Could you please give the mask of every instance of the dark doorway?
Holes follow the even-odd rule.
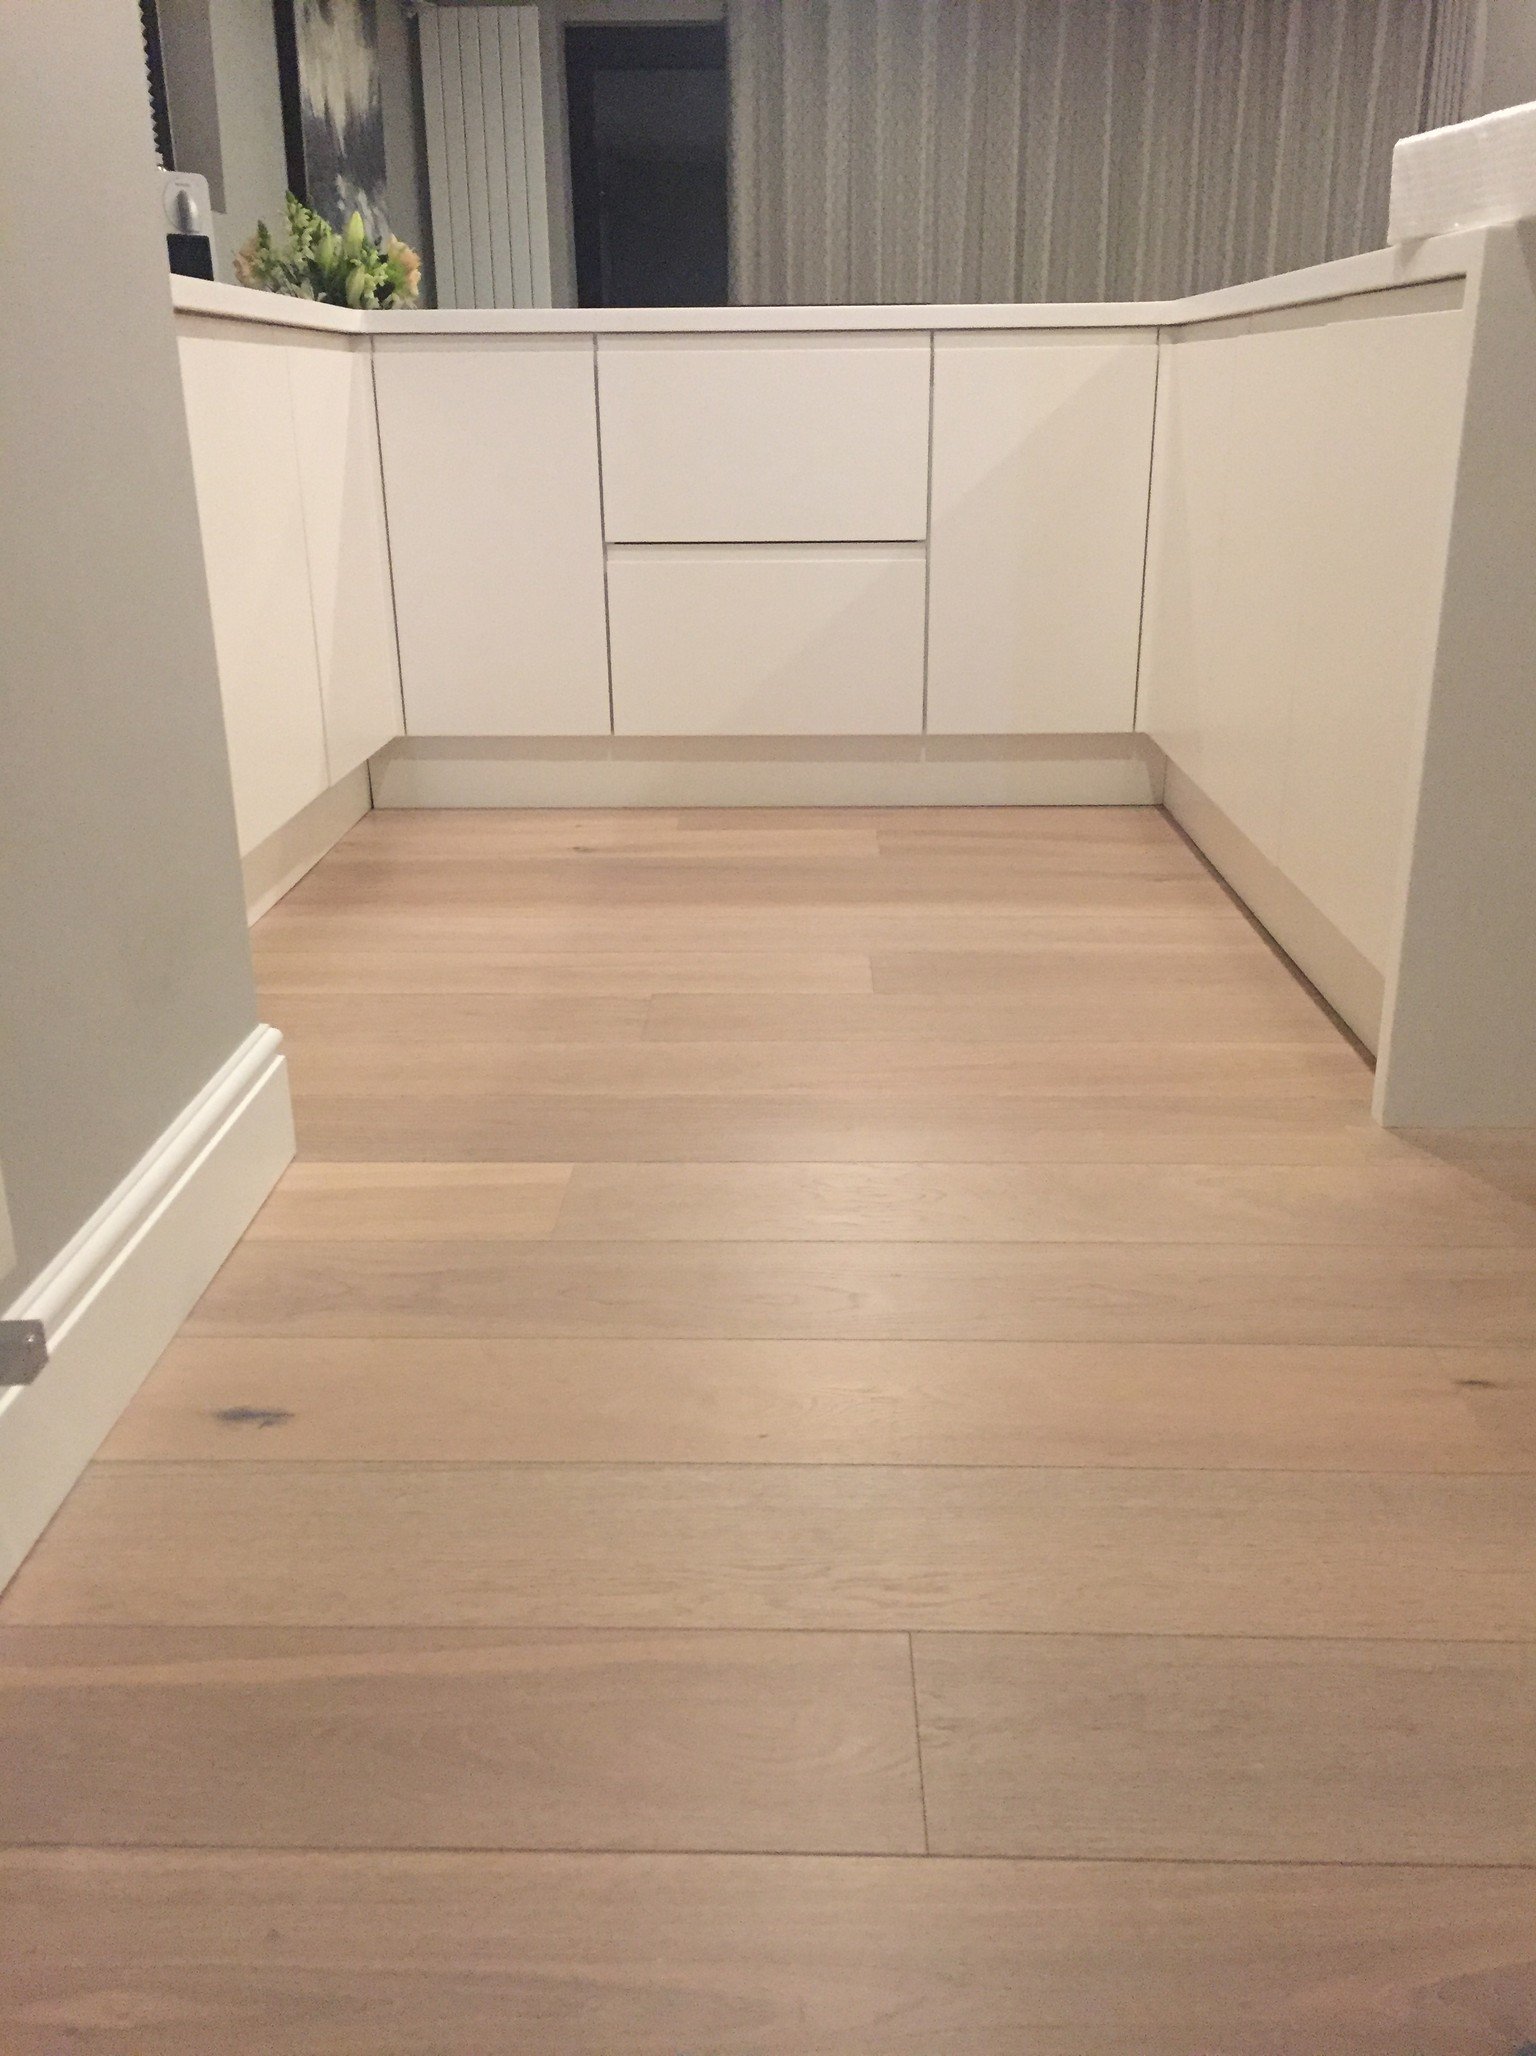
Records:
[[[565,48],[578,302],[583,307],[724,305],[729,299],[728,156],[729,106],[726,33],[723,25],[566,27]]]

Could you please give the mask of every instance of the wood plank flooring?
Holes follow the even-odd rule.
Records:
[[[1035,810],[370,815],[255,931],[264,1012],[289,1041],[302,1154],[2,1601],[0,1621],[0,2050],[104,2056],[703,2056],[1517,2056],[1536,2028],[1536,1142],[1388,1135],[1370,1123],[1368,1065],[1158,812]]]

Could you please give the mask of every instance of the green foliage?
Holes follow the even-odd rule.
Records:
[[[361,214],[354,212],[341,232],[290,193],[286,201],[287,242],[279,245],[263,221],[235,258],[234,270],[241,285],[361,310],[413,307],[419,297],[421,257],[393,235],[382,250],[367,238]]]

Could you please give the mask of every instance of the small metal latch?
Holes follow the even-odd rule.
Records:
[[[34,1320],[0,1321],[0,1387],[26,1385],[34,1381],[48,1361],[48,1351],[43,1322]]]

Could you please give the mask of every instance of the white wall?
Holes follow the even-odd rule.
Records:
[[[0,7],[0,232],[10,283],[0,341],[0,782],[0,1144],[17,1258],[0,1279],[5,1299],[19,1293],[75,1233],[257,1024],[223,729],[161,233],[135,11],[125,0]]]
[[[424,304],[431,304],[430,212],[427,192],[425,140],[421,124],[419,82],[413,35],[402,0],[377,0],[378,46],[382,96],[390,226],[394,233],[424,256]]]
[[[1469,114],[1485,112],[1536,100],[1536,4],[1531,0],[1483,0],[1481,31],[1481,73],[1468,109]]]
[[[233,278],[232,258],[262,218],[276,231],[282,222],[287,183],[272,0],[209,0],[225,205],[223,213],[215,217],[219,277]]]

